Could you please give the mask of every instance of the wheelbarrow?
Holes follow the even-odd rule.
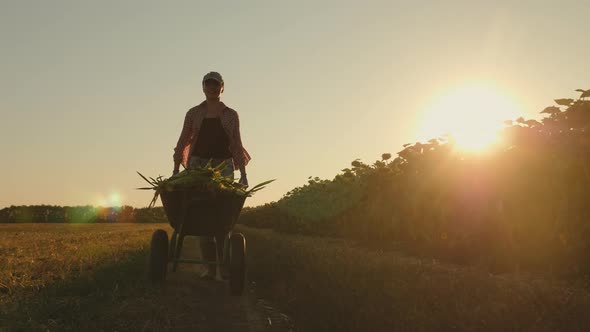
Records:
[[[164,210],[174,231],[169,241],[167,231],[158,228],[152,235],[149,261],[149,278],[155,282],[163,282],[166,277],[169,263],[172,263],[172,272],[176,271],[179,263],[198,264],[214,264],[229,271],[229,294],[234,295],[242,295],[245,285],[246,263],[246,244],[245,237],[240,233],[231,232],[239,216],[247,196],[240,196],[233,193],[211,193],[200,190],[184,189],[186,190],[164,191],[160,194]],[[185,236],[217,236],[227,234],[223,248],[223,257],[218,257],[216,261],[211,261],[188,259],[180,259]]]

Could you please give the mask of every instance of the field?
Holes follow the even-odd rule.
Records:
[[[280,234],[269,230],[252,230],[247,233],[250,243],[249,254],[256,259],[256,264],[250,268],[250,278],[256,280],[262,293],[291,316],[301,331],[585,331],[590,324],[590,293],[586,282],[545,278],[539,275],[511,274],[491,274],[480,268],[444,264],[432,259],[419,259],[399,253],[365,249],[351,241],[318,237]]]
[[[34,224],[0,225],[0,331],[28,331],[32,330],[53,331],[193,331],[197,329],[207,331],[245,331],[266,331],[270,317],[276,316],[270,305],[254,297],[252,287],[244,297],[229,297],[225,283],[220,281],[206,282],[198,280],[201,266],[181,265],[178,272],[170,275],[166,283],[159,287],[149,283],[145,275],[145,269],[151,234],[157,228],[171,229],[165,224],[149,225],[127,224]],[[197,252],[196,241],[186,238],[184,254],[188,257],[195,256]],[[284,331],[276,319],[272,330]]]
[[[63,331],[68,330],[105,331],[235,331],[335,331],[378,331],[487,330],[582,331],[589,323],[590,293],[582,281],[548,279],[533,275],[514,274],[492,275],[479,269],[454,266],[431,260],[421,260],[398,253],[364,249],[349,241],[319,237],[291,235],[239,226],[238,230],[245,234],[248,242],[248,264],[249,286],[247,294],[239,298],[228,296],[225,284],[220,281],[208,283],[197,280],[199,267],[181,265],[179,272],[170,275],[166,283],[158,287],[146,282],[145,265],[150,235],[155,228],[169,229],[167,225],[107,224],[80,225],[56,224],[0,225],[0,331],[36,330]],[[196,255],[195,242],[187,242],[187,255]]]

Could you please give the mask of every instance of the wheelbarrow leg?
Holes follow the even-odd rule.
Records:
[[[232,232],[231,231],[224,237],[223,252],[220,254],[223,256],[218,258],[220,263],[219,268],[221,277],[225,280],[229,279],[229,258],[230,242],[229,240],[231,236]]]
[[[170,244],[169,253],[169,259],[172,260],[175,258],[177,240],[178,232],[175,230],[174,230],[172,235]]]
[[[180,256],[183,244],[184,239],[184,235],[180,235],[177,242],[176,249],[174,255],[173,263],[173,267],[172,271],[175,272],[176,272],[178,264],[178,260],[180,259]]]
[[[186,215],[186,211],[188,207],[188,201],[187,196],[186,192],[183,196],[181,214],[178,232],[174,231],[173,240],[176,244],[173,256],[173,267],[171,271],[176,272],[182,248],[185,235],[183,231],[183,226],[185,221]]]
[[[231,236],[232,232],[233,231],[231,231],[227,233],[224,239],[223,251],[223,255],[221,258],[221,260],[224,265],[229,263],[229,256],[230,242],[229,240]]]

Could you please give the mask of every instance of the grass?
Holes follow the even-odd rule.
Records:
[[[249,281],[256,286],[256,293],[276,304],[293,318],[297,331],[453,331],[485,330],[583,331],[589,325],[590,293],[588,287],[578,282],[543,278],[536,275],[491,275],[481,269],[460,267],[406,256],[399,253],[368,250],[346,240],[284,234],[268,230],[253,229],[238,225],[237,229],[247,237]],[[195,296],[216,298],[227,289],[214,290],[199,288],[197,284],[187,284],[187,277],[195,277],[193,272],[171,278],[163,287],[154,287],[145,280],[145,262],[151,234],[155,228],[171,229],[166,225],[123,224],[119,225],[20,224],[16,225],[0,225],[0,331],[27,331],[32,330],[55,331],[166,331],[178,327],[179,321],[193,327],[191,318],[197,319],[205,304],[192,301]],[[219,305],[216,312],[221,317],[233,309],[225,303]]]
[[[11,331],[207,331],[231,331],[240,330],[245,326],[254,331],[263,330],[268,323],[266,316],[273,313],[262,302],[250,295],[251,287],[243,297],[229,297],[227,284],[221,281],[209,282],[200,281],[198,276],[204,267],[196,265],[180,265],[177,273],[169,273],[165,283],[158,286],[147,281],[146,268],[150,239],[154,229],[163,228],[171,235],[171,228],[166,224],[22,224],[14,225],[0,224],[0,285],[0,332]],[[182,256],[191,259],[199,258],[198,242],[194,236],[185,240]]]
[[[590,293],[588,287],[577,282],[543,278],[533,275],[492,275],[480,269],[441,264],[432,260],[422,260],[396,253],[364,249],[344,240],[284,234],[272,231],[239,227],[248,240],[249,277],[256,282],[264,295],[292,316],[300,331],[534,331],[584,331],[590,324]]]
[[[162,225],[149,225],[127,224],[116,225],[94,224],[0,224],[0,331],[25,330],[76,330],[103,327],[107,330],[113,329],[113,321],[105,314],[130,298],[149,296],[150,292],[158,291],[147,284],[144,277],[145,260],[152,231]]]

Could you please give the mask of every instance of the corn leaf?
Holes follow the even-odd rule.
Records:
[[[154,185],[154,184],[150,182],[147,178],[137,171],[138,174],[147,182],[152,185]]]
[[[203,190],[206,195],[216,195],[220,193],[232,193],[236,195],[250,197],[256,192],[264,188],[268,184],[277,179],[266,181],[256,185],[251,190],[246,190],[246,187],[234,180],[233,176],[227,176],[221,175],[226,163],[224,162],[214,167],[211,166],[211,161],[210,159],[205,167],[197,167],[193,169],[185,169],[177,174],[167,178],[160,175],[156,178],[143,176],[140,172],[136,172],[153,187],[141,187],[135,189],[142,190],[156,190],[150,202],[149,207],[155,206],[161,192],[166,191],[182,190],[192,188],[196,190]]]
[[[273,179],[261,183],[255,186],[246,192],[253,192],[258,190],[258,188],[262,187],[276,180],[277,179]]]

